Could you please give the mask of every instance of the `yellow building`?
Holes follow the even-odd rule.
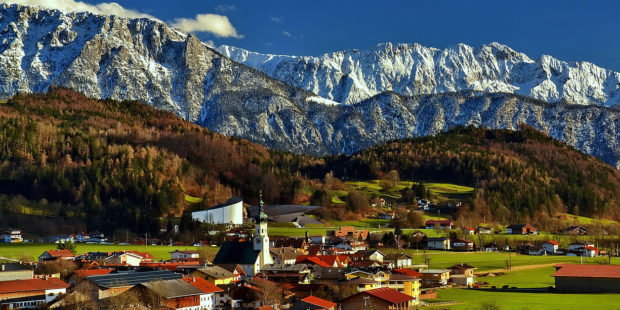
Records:
[[[420,289],[420,279],[406,275],[397,273],[392,273],[389,277],[388,283],[381,286],[386,287],[394,289],[402,293],[406,294],[415,298],[414,302],[416,305],[419,301]]]

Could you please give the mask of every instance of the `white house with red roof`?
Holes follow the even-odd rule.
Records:
[[[34,279],[20,280],[4,281],[0,282],[0,309],[10,309],[33,308],[49,303],[56,299],[60,295],[65,294],[70,285],[57,278],[51,278],[47,279]]]
[[[540,245],[542,249],[546,254],[556,254],[557,250],[558,252],[559,246],[560,244],[556,241],[552,240],[549,240]]]
[[[142,256],[133,252],[126,252],[113,252],[111,255],[104,259],[106,265],[119,266],[139,266],[142,261]]]
[[[183,278],[182,280],[190,284],[196,288],[202,291],[204,294],[200,296],[200,309],[205,309],[209,310],[215,308],[216,304],[215,302],[216,298],[215,294],[225,291],[212,283],[203,278],[197,277],[191,277],[189,278]]]
[[[471,227],[467,226],[469,227],[464,227],[462,230],[463,234],[466,235],[474,235],[475,233],[475,229]]]

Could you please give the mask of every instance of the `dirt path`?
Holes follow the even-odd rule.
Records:
[[[524,270],[535,269],[554,266],[558,264],[563,264],[567,262],[553,262],[555,263],[540,264],[530,265],[516,266],[512,267],[512,269],[503,268],[499,269],[487,270],[483,272],[479,272],[482,273],[491,273],[504,272],[515,271]]]

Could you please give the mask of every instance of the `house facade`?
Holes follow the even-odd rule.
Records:
[[[15,229],[8,229],[10,230],[3,231],[0,235],[0,242],[5,243],[18,243],[23,242],[23,239],[21,230]]]
[[[451,243],[449,238],[442,237],[440,238],[428,238],[427,241],[427,248],[429,249],[442,250],[450,250],[451,248]]]
[[[511,225],[506,228],[507,230],[507,234],[515,234],[519,235],[534,234],[538,234],[538,233],[537,229],[533,226],[528,224],[517,224],[515,225]]]
[[[570,264],[556,265],[556,272],[552,275],[555,279],[555,286],[557,291],[580,293],[600,293],[604,292],[615,293],[620,293],[620,266],[616,265],[592,265]]]

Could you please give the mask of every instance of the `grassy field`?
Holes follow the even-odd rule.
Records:
[[[169,252],[173,251],[176,249],[182,250],[187,249],[196,251],[197,247],[189,246],[155,246],[133,245],[119,245],[81,244],[77,243],[76,246],[78,254],[87,252],[98,251],[104,252],[130,250],[134,250],[142,252],[147,252],[154,256],[155,260],[166,260],[171,258]],[[44,251],[56,249],[56,244],[36,243],[23,243],[21,244],[0,244],[0,256],[18,259],[26,255],[31,257],[36,260]],[[209,252],[213,252],[214,255],[219,248],[217,247],[207,247]]]
[[[371,198],[379,197],[388,200],[401,198],[400,191],[406,187],[411,187],[413,183],[412,181],[401,181],[397,183],[397,185],[390,188],[385,188],[384,185],[386,181],[378,180],[373,180],[363,181],[346,181],[344,190],[337,190],[331,191],[332,203],[344,203],[344,197],[346,197],[350,191],[355,190],[365,193]],[[445,183],[425,183],[426,188],[430,190],[433,195],[436,196],[437,200],[454,199],[460,199],[464,198],[472,193],[474,189],[470,187],[455,184]]]
[[[412,264],[422,264],[426,261],[426,256],[430,256],[430,268],[445,268],[460,263],[464,263],[469,264],[477,268],[475,272],[482,272],[490,270],[506,268],[509,257],[508,253],[504,252],[474,252],[426,251],[426,255],[422,250],[418,251],[414,249],[407,249],[402,251],[412,256]],[[512,253],[511,258],[513,267],[529,265],[534,265],[569,262],[570,263],[580,263],[580,257],[557,256],[539,256],[521,255]],[[584,263],[590,263],[607,262],[607,257],[601,257],[597,258],[584,258]],[[612,264],[620,264],[620,258],[617,257],[612,259]]]
[[[513,271],[507,272],[503,275],[492,277],[478,277],[477,281],[489,283],[489,286],[495,286],[499,288],[505,285],[509,285],[510,287],[525,288],[545,288],[550,286],[554,286],[554,279],[551,275],[555,272],[555,268],[552,266],[546,267],[524,270]]]
[[[459,301],[462,303],[455,305],[441,306],[436,309],[500,309],[505,310],[520,309],[556,309],[560,310],[577,309],[586,309],[593,306],[599,309],[620,309],[620,294],[574,294],[552,293],[542,291],[530,293],[504,291],[500,289],[495,291],[487,290],[460,289],[454,288],[453,289],[437,290],[438,296],[437,301]],[[497,305],[497,308],[483,308],[483,305],[491,305]]]

